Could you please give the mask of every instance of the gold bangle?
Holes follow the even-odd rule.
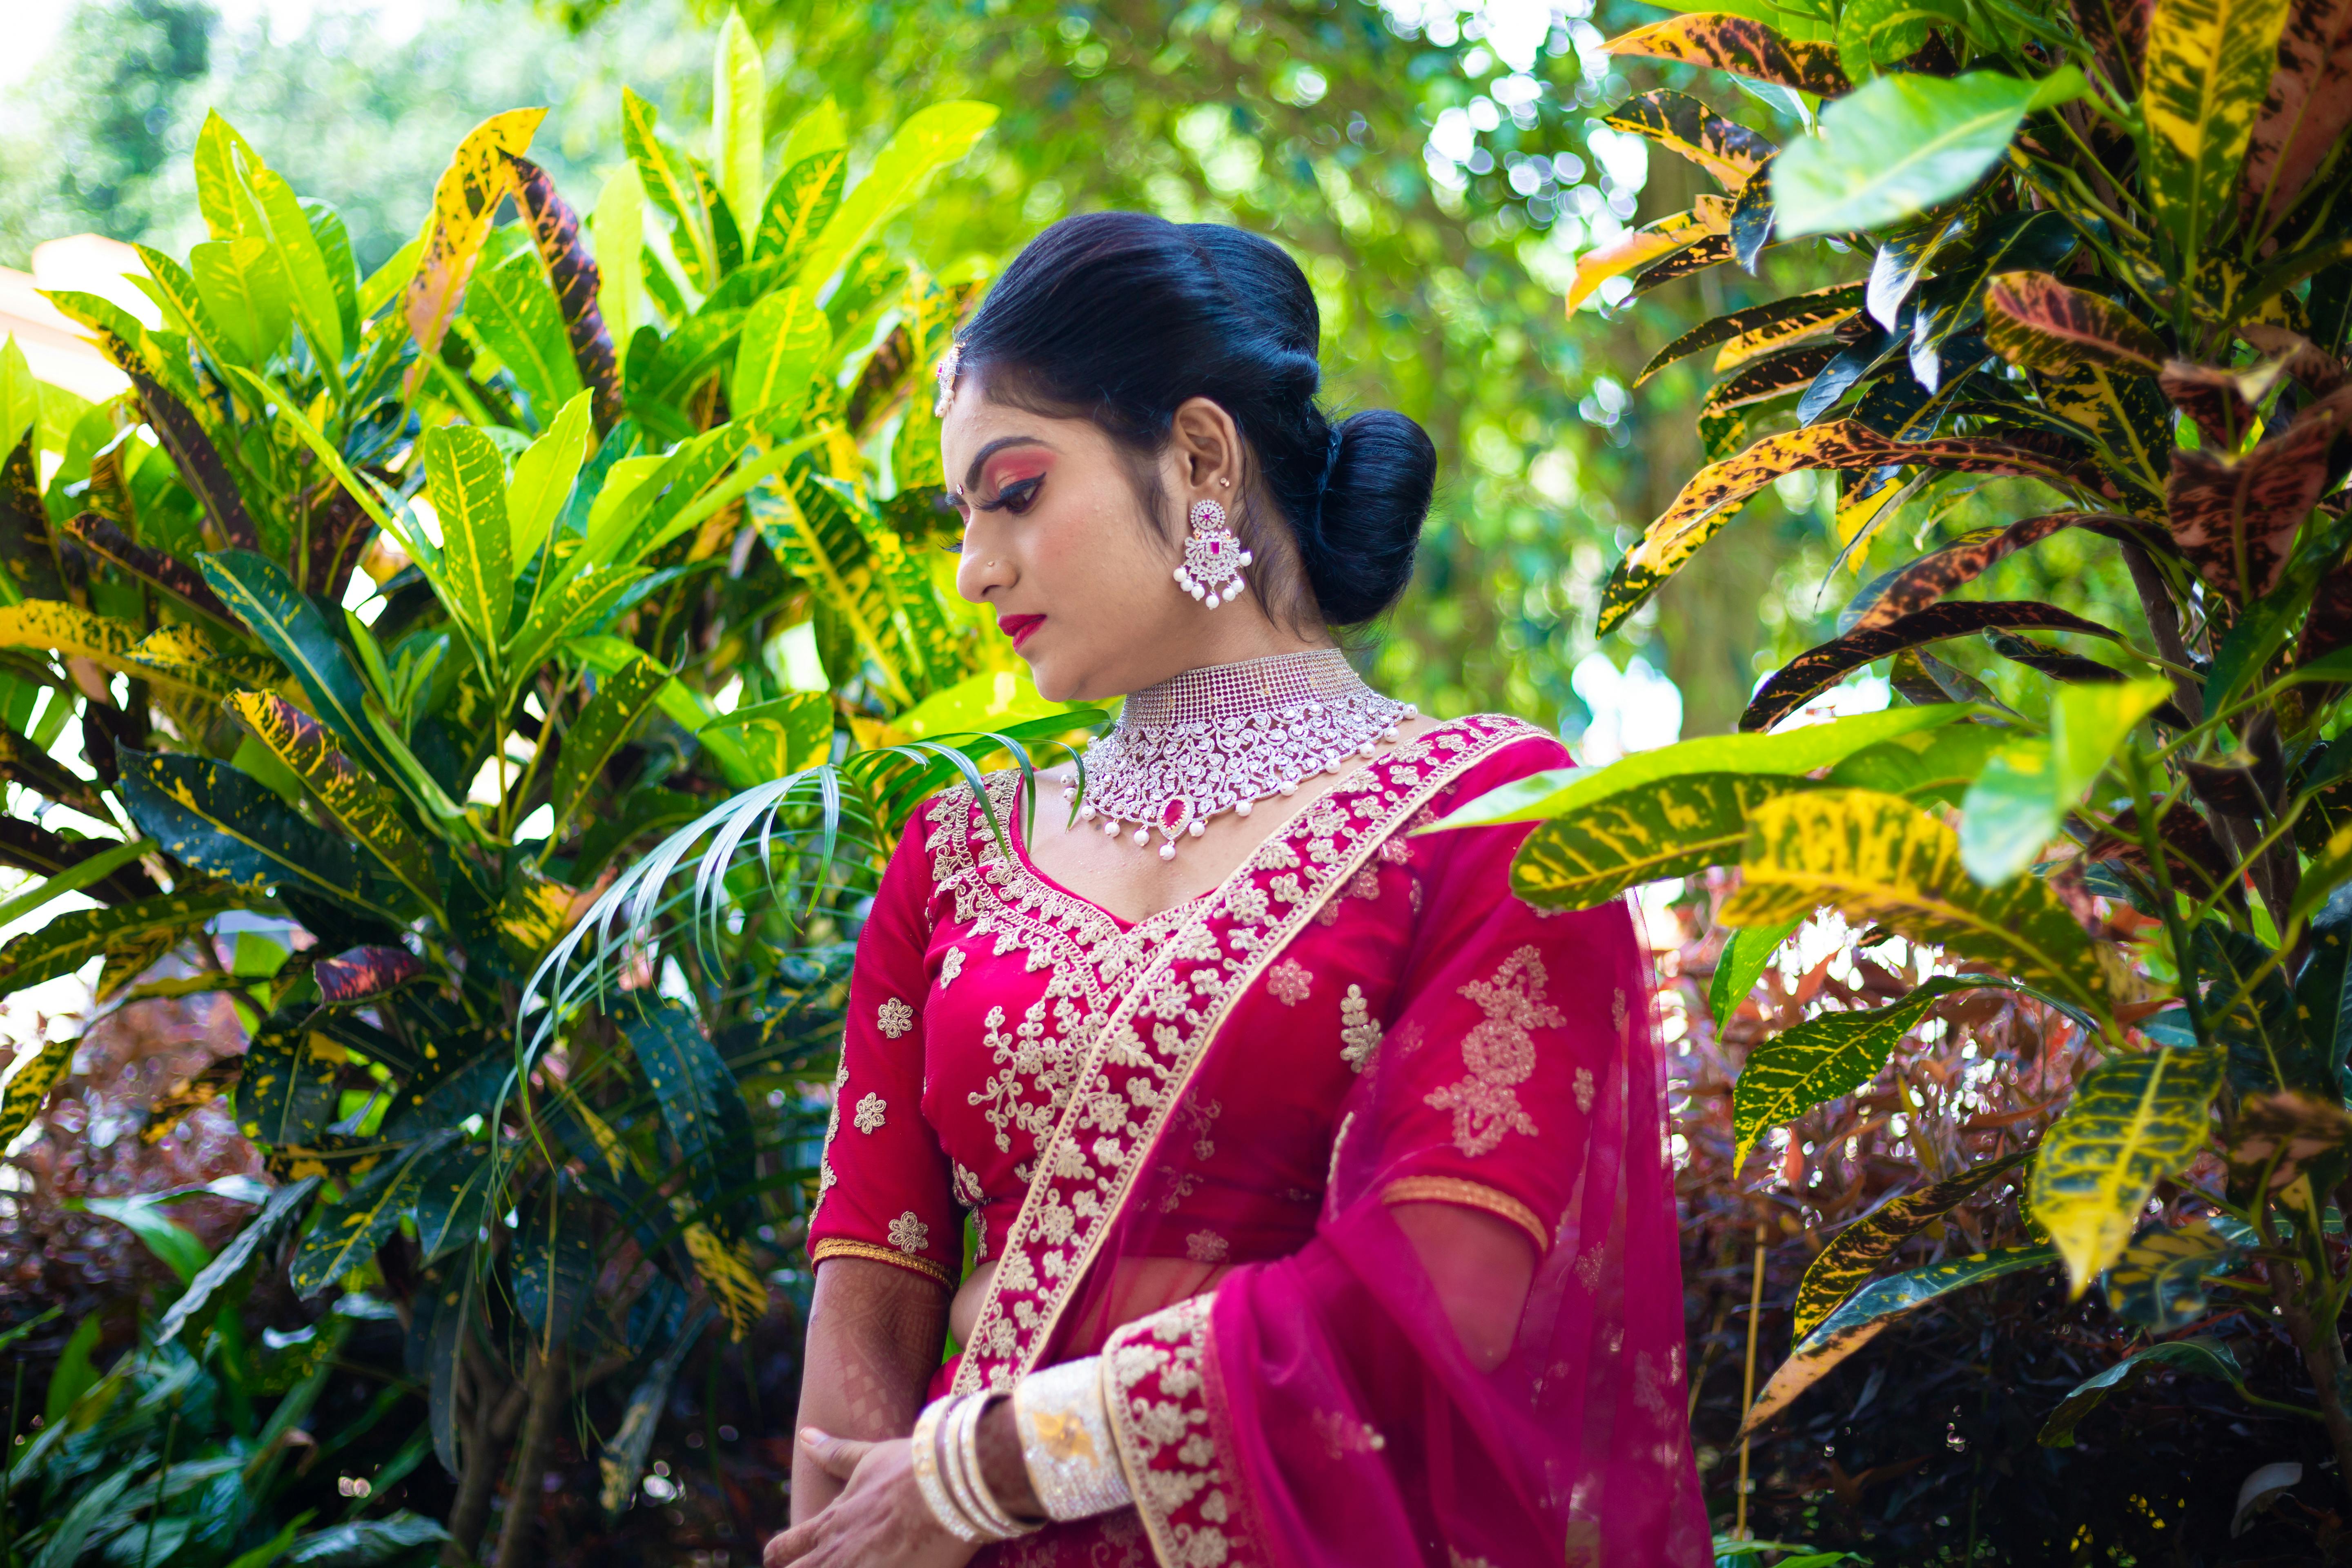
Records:
[[[978,1447],[979,1426],[992,1404],[1009,1396],[991,1390],[971,1395],[961,1419],[953,1429],[955,1456],[981,1525],[1001,1541],[1030,1533],[1043,1527],[1043,1521],[1018,1520],[1002,1506],[986,1481]]]
[[[942,1478],[939,1437],[942,1418],[950,1414],[957,1399],[950,1394],[929,1403],[919,1416],[910,1437],[910,1459],[919,1494],[938,1522],[959,1541],[970,1544],[982,1544],[985,1539],[970,1524],[950,1496]]]
[[[1092,1356],[1029,1373],[1017,1381],[1011,1397],[1025,1468],[1046,1517],[1056,1521],[1087,1518],[1129,1505],[1133,1500],[1109,1423],[1101,1378],[1101,1357]]]

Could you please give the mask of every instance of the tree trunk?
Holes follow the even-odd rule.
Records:
[[[525,1418],[515,1475],[499,1539],[496,1560],[499,1568],[527,1568],[532,1542],[531,1531],[538,1518],[546,1454],[553,1436],[559,1409],[565,1396],[564,1352],[559,1348],[553,1353],[536,1357],[530,1376],[528,1414]]]

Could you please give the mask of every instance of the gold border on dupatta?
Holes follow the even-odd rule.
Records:
[[[1365,825],[1349,852],[1318,882],[1312,893],[1276,924],[1193,1027],[1132,1151],[1116,1174],[1106,1204],[1069,1267],[1055,1279],[1032,1256],[1030,1273],[1048,1288],[1037,1294],[1042,1321],[1013,1359],[1016,1376],[1033,1370],[1129,1198],[1147,1153],[1157,1142],[1235,1004],[1330,899],[1337,896],[1395,831],[1459,776],[1505,746],[1545,732],[1512,716],[1477,716],[1498,726],[1444,761],[1382,819]],[[1225,910],[1232,891],[1260,870],[1261,844],[1198,908],[1195,914],[1159,944],[1158,954],[1129,982],[1122,999],[1095,1031],[1074,1083],[1087,1085],[1103,1068],[1114,1044],[1174,964],[1193,952],[1193,937]],[[976,1346],[1006,1311],[1003,1259],[1028,1244],[1059,1157],[1078,1141],[1089,1098],[1075,1091],[1051,1135],[1037,1152],[1033,1182],[999,1251],[999,1268],[973,1326],[970,1342]],[[1305,809],[1265,844],[1297,837],[1326,805],[1387,782],[1377,777],[1352,789],[1343,782]],[[1421,763],[1437,749],[1437,736],[1473,721],[1467,718],[1440,725],[1381,760],[1390,766]],[[968,1351],[953,1381],[956,1392],[973,1393],[981,1387],[982,1367]],[[1378,762],[1360,771],[1375,773]]]

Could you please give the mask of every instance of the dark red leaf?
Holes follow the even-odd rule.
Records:
[[[601,279],[600,268],[581,238],[577,216],[557,192],[550,176],[531,160],[509,154],[515,178],[515,196],[560,303],[579,374],[592,394],[594,424],[601,436],[623,415],[624,404],[614,343],[597,302]]]
[[[311,972],[326,1004],[343,1004],[384,994],[425,973],[423,961],[404,949],[392,946],[360,946],[316,963]]]
[[[44,878],[54,876],[100,853],[118,848],[118,841],[107,839],[69,840],[54,832],[16,818],[0,818],[0,862]],[[105,903],[121,903],[153,895],[160,891],[136,862],[121,867],[83,890]]]
[[[88,510],[64,522],[63,531],[81,542],[86,548],[125,572],[169,592],[194,608],[226,625],[241,627],[241,623],[193,567],[164,552],[137,543],[111,521]]]
[[[2085,527],[2107,536],[2144,544],[2150,542],[2148,532],[2134,521],[2116,514],[2070,511],[2023,519],[1990,538],[1960,542],[1918,559],[1902,570],[1850,629],[1868,631],[1928,606],[2007,557],[2070,527]]]
[[[147,373],[134,350],[111,333],[104,334],[101,345],[129,376],[150,425],[171,457],[182,479],[201,503],[214,528],[215,547],[260,551],[261,543],[239,490],[220,455],[194,415]]]
[[[1995,601],[1940,604],[1867,631],[1857,630],[1809,650],[1775,673],[1757,694],[1740,719],[1741,731],[1764,731],[1800,707],[1805,700],[1843,675],[1880,658],[1930,643],[1995,629],[2042,629],[2070,632],[2116,639],[2116,633],[2057,607],[2042,603]]]
[[[2352,410],[2352,390],[2320,400],[2304,410],[2284,431],[2263,441],[2240,458],[2202,450],[2175,449],[2167,490],[2169,526],[2175,541],[2206,582],[2242,604],[2262,596],[2276,584],[2298,531],[2326,487],[2329,454]]]

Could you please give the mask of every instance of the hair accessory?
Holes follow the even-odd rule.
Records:
[[[1173,573],[1175,581],[1210,610],[1236,597],[1246,586],[1240,575],[1242,569],[1254,563],[1254,558],[1228,527],[1225,509],[1214,500],[1204,498],[1195,502],[1190,511],[1191,531],[1184,541],[1184,559]]]
[[[936,417],[944,418],[953,401],[955,384],[960,372],[962,348],[961,341],[952,341],[939,363],[936,372],[938,389],[934,413]]]
[[[1064,786],[1064,799],[1076,802],[1077,816],[1117,837],[1131,823],[1135,846],[1149,848],[1153,830],[1160,836],[1160,857],[1172,860],[1179,837],[1200,836],[1219,811],[1247,816],[1258,800],[1294,794],[1301,781],[1319,772],[1340,773],[1352,757],[1374,755],[1378,742],[1397,741],[1400,724],[1418,712],[1371,689],[1336,648],[1322,648],[1200,668],[1129,695],[1113,729],[1091,742],[1086,754],[1083,799],[1075,780]]]

